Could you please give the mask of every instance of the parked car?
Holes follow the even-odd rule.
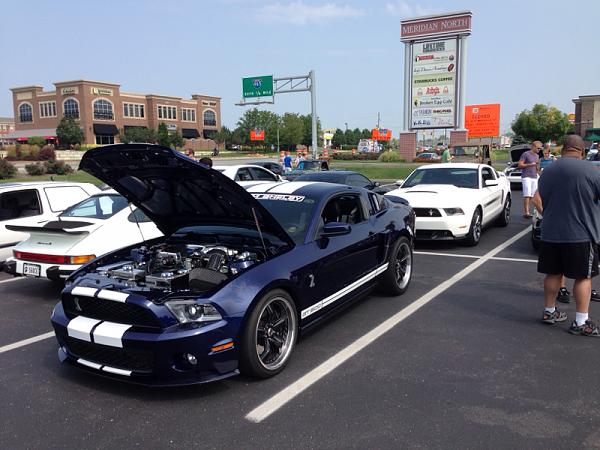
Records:
[[[285,179],[289,181],[293,181],[299,176],[307,172],[330,171],[328,160],[301,160],[298,164],[292,171],[284,175]]]
[[[265,168],[277,175],[282,176],[284,171],[282,165],[278,163],[269,161],[270,162],[254,162],[251,164],[256,165],[257,165]]]
[[[32,182],[4,183],[0,184],[0,263],[12,256],[13,247],[19,242],[27,238],[27,233],[19,232],[5,229],[7,224],[20,225],[31,225],[50,220],[68,207],[101,190],[91,183],[55,182]]]
[[[504,175],[497,172],[491,167],[483,164],[459,163],[446,163],[433,166],[421,166],[411,173],[398,189],[389,192],[384,195],[400,197],[408,201],[416,212],[416,228],[415,235],[416,239],[441,240],[461,239],[468,245],[478,245],[483,227],[493,223],[503,226],[508,225],[510,217],[511,195],[510,184]]]
[[[279,183],[256,185],[246,191],[238,183],[166,147],[137,144],[120,144],[89,150],[83,157],[79,168],[103,180],[143,211],[166,236],[113,252],[92,261],[71,276],[50,318],[59,344],[59,358],[87,371],[121,380],[152,385],[170,385],[199,383],[222,379],[240,373],[265,378],[283,371],[293,352],[298,334],[340,310],[341,306],[364,295],[376,286],[395,296],[407,290],[412,274],[412,232],[415,216],[410,207],[389,202],[384,197],[362,189],[328,183]]]
[[[395,185],[391,185],[381,186],[379,182],[373,181],[361,174],[353,171],[340,170],[338,171],[308,172],[296,178],[295,181],[314,181],[343,184],[350,186],[363,188],[382,194],[392,189]]]
[[[143,212],[134,208],[129,208],[127,199],[112,189],[94,195],[68,208],[57,216],[56,220],[34,225],[6,225],[10,231],[28,233],[29,237],[15,246],[13,250],[14,258],[9,258],[5,264],[5,270],[12,275],[48,278],[53,281],[62,282],[72,273],[84,264],[105,253],[149,239],[153,239],[162,235],[154,223],[149,220]]]
[[[232,165],[230,166],[213,166],[213,169],[219,171],[232,180],[240,182],[250,181],[259,182],[275,182],[284,180],[280,176],[263,167],[256,165]]]
[[[441,157],[436,154],[436,153],[429,152],[425,152],[417,155],[413,160],[413,162],[427,162],[432,163],[441,161]]]

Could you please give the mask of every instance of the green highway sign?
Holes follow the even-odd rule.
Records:
[[[272,75],[268,76],[259,76],[255,77],[243,78],[243,98],[255,97],[268,96],[273,96],[273,76]]]

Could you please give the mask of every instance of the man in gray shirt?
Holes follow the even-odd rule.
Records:
[[[523,218],[532,218],[530,211],[530,200],[537,190],[538,186],[539,153],[542,148],[542,143],[539,141],[534,141],[531,145],[531,149],[528,151],[523,153],[519,161],[518,166],[521,170],[522,188],[522,192],[524,204],[524,209]]]
[[[576,317],[568,330],[573,334],[600,337],[600,330],[596,324],[589,319],[588,314],[592,285],[591,278],[598,275],[598,252],[597,247],[600,236],[600,172],[594,165],[582,160],[584,153],[584,143],[579,135],[567,135],[563,146],[562,157],[543,171],[534,200],[537,208],[543,211],[540,252],[538,263],[538,272],[546,274],[544,282],[544,294],[545,308],[542,319],[544,323],[552,324],[566,320],[568,315],[555,308],[555,299],[561,284],[562,275],[575,280],[573,290],[576,303]]]

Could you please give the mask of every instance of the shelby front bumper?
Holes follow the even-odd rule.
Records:
[[[421,240],[451,240],[464,238],[468,234],[470,225],[470,218],[464,215],[459,215],[455,216],[427,217],[417,217],[415,224],[415,238]]]
[[[238,364],[237,351],[231,338],[227,321],[223,320],[200,327],[188,328],[175,327],[157,332],[149,332],[124,324],[98,320],[80,316],[71,319],[66,315],[61,302],[55,306],[51,321],[59,344],[59,359],[96,374],[129,382],[157,386],[181,385],[210,382],[238,374]]]

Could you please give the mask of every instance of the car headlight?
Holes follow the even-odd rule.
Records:
[[[209,304],[201,304],[191,298],[187,300],[174,300],[164,303],[181,324],[190,323],[197,323],[217,321],[222,319],[221,315],[215,307]]]
[[[444,208],[444,211],[447,216],[462,215],[464,215],[464,211],[460,208]]]

